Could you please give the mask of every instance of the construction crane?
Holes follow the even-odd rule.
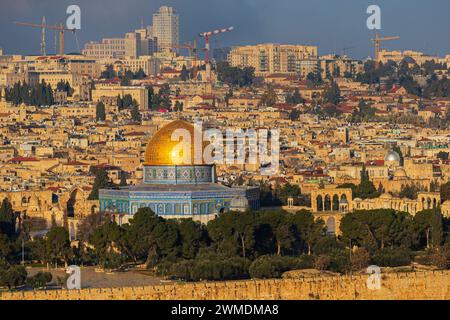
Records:
[[[224,33],[229,32],[234,30],[234,27],[228,27],[228,28],[213,30],[215,31],[211,31],[200,33],[200,37],[206,38],[205,39],[205,43],[206,43],[205,47],[206,51],[206,55],[205,59],[207,72],[206,73],[207,81],[211,81],[211,71],[210,50],[210,37],[218,35]]]
[[[207,48],[198,48],[197,46],[197,42],[198,41],[194,40],[194,44],[192,46],[191,43],[181,45],[177,45],[173,48],[180,49],[187,49],[189,52],[189,56],[190,56],[194,58],[193,67],[193,77],[196,81],[197,77],[198,71],[198,63],[199,59],[198,55],[199,51],[203,51],[207,52]]]
[[[64,33],[67,31],[72,32],[76,37],[76,29],[69,29],[64,27],[63,24],[57,25],[49,25],[45,23],[44,24],[45,20],[44,19],[42,24],[37,24],[22,22],[15,22],[16,25],[22,26],[26,26],[43,29],[43,34],[45,38],[45,29],[54,30],[58,32],[59,32],[59,53],[60,55],[64,55]],[[46,51],[45,46],[45,42],[44,40],[41,44],[41,52],[45,52]],[[78,42],[77,40],[77,44],[78,46]]]
[[[46,30],[44,26],[42,29],[41,50],[41,54],[44,56],[46,56]],[[42,22],[42,25],[46,25],[46,19],[44,15]]]
[[[376,38],[375,39],[371,39],[372,44],[376,45],[375,46],[375,63],[378,65],[380,58],[380,43],[386,41],[399,40],[400,38],[399,36],[387,37],[382,37],[381,39],[377,31],[376,36]]]

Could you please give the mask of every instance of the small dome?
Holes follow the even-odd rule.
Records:
[[[394,173],[394,178],[407,178],[407,175],[405,170],[401,168],[398,168]]]
[[[400,162],[400,157],[398,153],[393,150],[390,150],[385,157],[385,161],[388,162]]]
[[[240,196],[236,196],[231,200],[230,209],[232,211],[238,211],[240,212],[247,211],[249,207],[249,203],[246,197]]]
[[[381,195],[380,198],[381,199],[391,199],[392,197],[393,196],[388,193],[385,193]]]

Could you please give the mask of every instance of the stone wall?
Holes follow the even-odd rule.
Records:
[[[361,299],[365,300],[382,299],[450,299],[450,271],[441,271],[437,272],[395,273],[382,275],[381,290],[369,290],[366,285],[367,275],[359,276],[319,277],[315,278],[294,280],[290,279],[282,280],[256,280],[225,282],[215,282],[176,284],[142,287],[105,289],[87,289],[71,291],[67,290],[5,293],[0,295],[0,300],[124,300],[128,299],[137,300],[183,300],[187,299],[200,300],[247,300],[282,299],[291,300],[322,299],[326,300],[331,299]]]

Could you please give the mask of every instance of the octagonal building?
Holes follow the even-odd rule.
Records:
[[[101,189],[99,193],[100,211],[109,213],[115,216],[119,223],[125,223],[141,208],[147,207],[152,209],[156,214],[165,218],[188,218],[205,223],[213,219],[218,215],[230,210],[242,210],[246,209],[258,210],[260,206],[260,196],[258,187],[247,187],[231,188],[217,183],[215,164],[195,163],[194,146],[195,127],[187,122],[178,120],[170,123],[159,130],[149,141],[145,154],[143,183],[139,185],[112,189]],[[181,130],[189,134],[192,142],[190,146],[190,163],[183,162],[184,157],[183,152],[176,148],[181,142],[172,140],[172,136],[175,130]],[[200,149],[202,153],[206,146],[204,142]],[[239,207],[234,208],[233,203],[240,203]]]

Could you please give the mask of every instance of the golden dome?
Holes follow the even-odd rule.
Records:
[[[149,140],[145,154],[145,160],[144,165],[191,165],[195,164],[199,165],[203,164],[203,149],[205,146],[204,142],[201,151],[201,156],[202,160],[198,163],[195,162],[194,151],[194,126],[186,121],[178,120],[168,124],[162,128]],[[184,157],[183,146],[185,139],[183,133],[183,129],[185,134],[189,133],[190,137],[190,146],[186,145],[186,149],[190,149],[190,157]],[[174,142],[172,139],[174,132],[178,137],[174,136]],[[202,137],[202,133],[200,133],[200,137]]]

